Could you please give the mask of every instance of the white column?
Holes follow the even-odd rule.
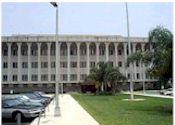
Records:
[[[77,80],[79,83],[80,79],[80,43],[77,43]]]
[[[90,62],[89,51],[89,47],[90,43],[87,43],[87,75],[89,75],[90,69]]]
[[[127,78],[127,68],[126,64],[127,60],[127,43],[124,43],[124,63],[125,75]]]
[[[21,43],[17,43],[18,47],[18,81],[20,84],[21,80]]]
[[[67,43],[67,49],[68,49],[67,53],[68,51],[67,56],[67,67],[68,65],[67,70],[68,68],[67,73],[68,77],[68,81],[70,81],[70,43]]]
[[[48,54],[47,59],[48,57],[47,61],[48,59],[48,80],[50,83],[51,79],[51,63],[50,59],[51,61],[50,57],[51,45],[50,41],[48,44],[47,42],[48,49],[47,53],[48,51],[47,56]]]
[[[145,73],[146,69],[145,71],[145,66],[142,62],[140,68],[141,72],[140,73],[142,74],[141,79],[142,79],[143,87],[143,92],[145,95]],[[141,44],[142,53],[144,50],[144,48],[145,44]]]
[[[110,61],[109,60],[109,43],[105,43],[105,48],[106,58],[106,62]]]
[[[41,43],[38,43],[38,82],[42,81],[41,80]]]
[[[56,42],[55,45],[56,43],[56,57],[55,55],[56,59],[55,57],[56,61],[55,59],[56,63],[56,83],[59,83],[60,81],[60,75],[59,71],[60,67],[60,42]]]
[[[28,47],[28,80],[30,83],[31,79],[31,43],[27,43]]]
[[[100,62],[99,61],[99,47],[100,43],[96,43],[96,63]]]
[[[134,65],[133,70],[134,68],[133,75],[133,80],[136,80],[136,62],[134,62]],[[133,45],[133,53],[137,52],[136,51],[136,44],[135,43],[131,44]]]
[[[11,76],[11,43],[6,44],[8,45],[8,82],[10,83],[12,79]]]
[[[115,56],[116,60],[115,58],[116,67],[118,67],[118,48],[117,50],[118,46],[118,43],[116,43],[114,44],[115,48]]]

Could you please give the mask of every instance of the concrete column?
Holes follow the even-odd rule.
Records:
[[[21,80],[21,43],[17,43],[18,47],[18,81],[20,84]]]
[[[7,44],[8,46],[8,82],[10,83],[12,79],[11,76],[11,45],[13,44],[9,43]]]
[[[96,63],[100,62],[99,61],[99,47],[100,43],[96,43]]]
[[[67,53],[68,51],[67,56],[67,64],[68,62],[67,67],[68,65],[67,70],[68,68],[67,73],[68,77],[68,81],[70,81],[70,44],[72,43],[67,43],[67,49],[68,49]]]
[[[80,43],[77,43],[77,80],[79,83],[80,79]]]
[[[60,67],[60,42],[56,42],[56,57],[55,55],[56,59],[56,82],[59,83],[60,81],[60,75],[59,71]]]
[[[143,93],[145,94],[146,93],[145,90],[145,73],[146,69],[145,71],[145,66],[142,62],[140,68],[141,71],[139,72],[143,75],[141,76],[143,87]],[[141,44],[141,49],[143,53],[144,49],[145,44]]]
[[[133,70],[134,68],[133,75],[133,80],[136,80],[136,62],[134,62],[134,65]],[[133,47],[133,53],[137,52],[136,51],[136,44],[134,43],[132,43]]]
[[[87,43],[87,75],[89,75],[90,69],[90,62],[89,49],[90,43]]]
[[[105,43],[105,48],[106,58],[106,62],[110,61],[109,60],[109,43]]]
[[[28,47],[28,81],[31,81],[31,43],[27,43]]]
[[[118,46],[118,43],[116,43],[114,44],[115,48],[115,56],[116,60],[115,58],[115,64],[117,68],[118,66],[118,48],[117,50]]]
[[[38,82],[42,81],[41,80],[41,43],[38,43]]]
[[[48,52],[47,56],[48,54],[47,58],[48,62],[48,80],[50,83],[51,79],[51,63],[50,59],[51,61],[50,57],[51,45],[50,41],[48,44],[47,42],[48,49],[47,53]]]

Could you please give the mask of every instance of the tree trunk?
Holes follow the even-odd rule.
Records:
[[[103,81],[101,87],[101,92],[104,92],[104,86]]]

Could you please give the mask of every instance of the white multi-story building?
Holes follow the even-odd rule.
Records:
[[[11,36],[3,36],[2,39],[2,87],[20,87],[25,88],[25,86],[30,86],[34,85],[39,86],[45,86],[52,87],[53,83],[57,82],[59,83],[63,83],[65,87],[68,86],[78,86],[78,84],[82,82],[89,73],[91,68],[95,66],[99,62],[110,62],[114,66],[118,66],[120,71],[128,78],[132,75],[129,74],[129,68],[125,65],[128,54],[127,39],[128,38],[120,36],[112,35],[105,36],[87,35],[60,35],[56,43],[54,35],[13,35]],[[137,83],[141,83],[142,81],[149,82],[153,82],[156,80],[151,78],[145,73],[146,69],[146,65],[142,65],[138,62],[139,63],[134,63],[133,71],[133,82]],[[131,44],[132,52],[140,51],[151,50],[147,38],[135,37],[131,37]]]

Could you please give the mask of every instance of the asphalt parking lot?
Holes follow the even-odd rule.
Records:
[[[3,118],[2,121],[2,125],[17,125],[16,121],[13,120],[8,118],[7,120],[7,118]],[[27,118],[29,119],[22,120],[22,121],[21,125],[30,125],[30,123],[36,118]]]

